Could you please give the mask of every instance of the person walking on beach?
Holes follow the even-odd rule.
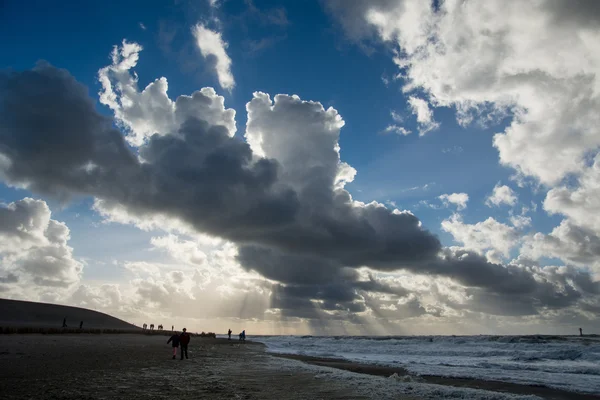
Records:
[[[83,321],[80,321],[79,329],[82,329],[83,325]]]
[[[583,328],[579,328],[580,334],[580,336],[583,336],[582,329]]]
[[[172,348],[173,354],[172,358],[175,359],[176,359],[177,351],[178,346],[179,348],[180,338],[180,334],[179,336],[176,332],[175,334],[171,336],[167,342],[167,344],[170,343],[172,343]]]
[[[186,328],[183,328],[183,331],[180,336],[180,343],[181,347],[180,351],[181,359],[182,361],[184,357],[184,352],[185,354],[185,358],[188,359],[188,345],[190,341],[190,337],[189,333],[186,332]]]
[[[62,327],[65,328],[67,327],[66,318],[66,316],[63,320],[63,322]]]
[[[246,334],[245,335],[245,330],[243,330],[240,334],[240,341],[245,342]]]
[[[228,340],[231,340],[231,336],[232,330],[230,329],[228,329]]]
[[[174,330],[174,325],[172,325],[172,333]]]

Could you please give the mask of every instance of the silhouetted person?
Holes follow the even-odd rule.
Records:
[[[228,331],[228,340],[231,340],[231,335],[232,331],[230,328]]]
[[[80,321],[79,329],[82,329],[83,325],[83,321]]]
[[[245,330],[243,330],[240,334],[240,340],[243,342],[245,342],[246,337]]]
[[[174,331],[174,325],[172,325],[172,331]]]
[[[181,356],[181,360],[183,360],[184,354],[185,352],[185,358],[188,359],[188,345],[190,341],[190,337],[189,333],[186,332],[186,328],[183,328],[183,331],[180,336],[180,342],[181,348],[180,352]]]
[[[67,327],[66,318],[66,316],[63,320],[63,322],[62,327],[65,328]]]
[[[583,328],[579,328],[580,334],[580,336],[583,336],[582,329]]]
[[[176,334],[173,334],[167,342],[167,344],[171,342],[172,344],[173,354],[172,358],[175,359],[176,359],[177,351],[178,346],[179,348],[180,339],[180,335]]]

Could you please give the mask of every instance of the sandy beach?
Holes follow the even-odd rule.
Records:
[[[225,340],[193,338],[189,348],[190,360],[171,360],[171,346],[166,344],[168,336],[122,335],[4,335],[0,337],[0,390],[3,399],[119,399],[168,398],[191,399],[361,399],[366,397],[355,396],[341,385],[325,385],[320,381],[314,379],[314,374],[279,370],[270,365],[271,357],[262,352],[262,345],[250,343],[243,345]]]
[[[236,341],[229,342],[224,339],[193,338],[189,348],[190,360],[171,360],[171,348],[166,343],[168,337],[132,334],[110,335],[32,335],[0,335],[0,390],[3,399],[141,399],[145,398],[164,399],[372,399],[463,398],[502,399],[506,398],[593,399],[598,397],[525,386],[486,382],[427,377],[421,382],[404,379],[402,370],[392,370],[327,359],[313,359],[302,357],[283,358],[267,354],[262,344],[249,342],[241,345]],[[389,378],[395,371],[399,378]],[[486,389],[494,392],[477,390],[472,388]]]

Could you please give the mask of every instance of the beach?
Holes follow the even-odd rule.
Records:
[[[146,398],[213,399],[414,399],[437,398],[510,399],[514,398],[593,399],[598,397],[533,387],[497,384],[488,387],[484,381],[461,387],[455,382],[428,380],[423,381],[404,376],[402,370],[373,370],[371,366],[327,359],[318,360],[300,356],[278,356],[267,353],[261,343],[231,341],[193,337],[189,347],[190,360],[171,359],[171,347],[166,343],[168,336],[132,334],[108,335],[4,335],[0,336],[0,391],[5,399],[142,399]]]
[[[212,399],[361,399],[366,397],[353,395],[341,385],[326,385],[314,379],[314,375],[306,372],[291,373],[288,369],[279,370],[269,362],[271,358],[263,352],[260,344],[247,343],[242,345],[222,339],[193,338],[189,348],[190,360],[171,359],[171,347],[166,343],[168,336],[151,336],[131,334],[113,335],[33,335],[0,335],[0,390],[3,399],[143,399],[147,398]]]

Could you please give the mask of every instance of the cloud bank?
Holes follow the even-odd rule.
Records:
[[[508,258],[512,227],[505,226],[500,241],[492,241],[486,231],[501,232],[493,220],[472,230],[456,217],[445,225],[464,248],[444,248],[410,211],[391,210],[376,202],[356,202],[345,188],[357,171],[341,160],[339,138],[344,121],[335,109],[291,95],[256,92],[246,106],[248,117],[244,140],[235,136],[235,112],[224,108],[224,99],[209,88],[170,101],[166,78],[157,79],[140,92],[132,68],[138,63],[141,46],[127,41],[113,51],[112,64],[100,70],[101,102],[113,110],[116,121],[126,134],[113,127],[112,120],[98,113],[85,88],[67,72],[43,63],[30,70],[0,74],[0,120],[0,174],[6,183],[63,200],[82,195],[95,198],[97,209],[116,221],[171,221],[171,228],[218,237],[236,244],[229,257],[248,273],[257,273],[266,279],[252,291],[257,305],[245,317],[276,315],[280,317],[318,319],[402,318],[423,315],[438,317],[459,310],[506,315],[533,315],[597,300],[600,288],[590,275],[570,267],[541,267],[526,258],[505,262],[488,254],[491,249]],[[137,276],[135,284],[139,304],[147,303],[159,309],[202,297],[200,289],[207,285],[201,272],[176,270],[165,273],[155,269],[131,265]],[[458,300],[436,292],[434,305],[424,305],[426,290],[407,289],[404,283],[375,276],[398,271],[426,277],[432,282],[451,281]],[[202,266],[208,256],[192,242],[167,236],[154,239],[152,244],[189,266]],[[101,289],[81,289],[77,294],[85,301],[96,302]],[[444,199],[461,207],[466,205],[466,197],[456,193]],[[15,279],[10,271],[2,279]]]

